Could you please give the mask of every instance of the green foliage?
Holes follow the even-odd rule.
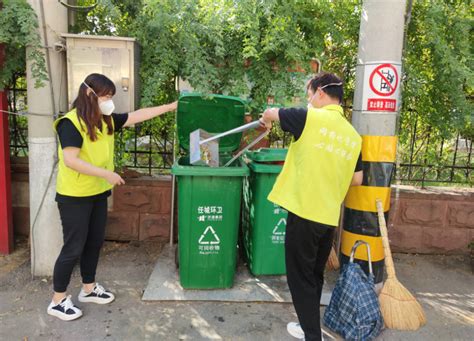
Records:
[[[16,74],[24,74],[26,69],[26,60],[31,61],[31,71],[33,76],[36,80],[35,87],[41,87],[48,78],[41,41],[37,31],[38,25],[38,20],[34,11],[25,0],[3,0],[3,7],[0,12],[0,43],[5,44],[5,51],[6,58],[5,63],[0,71],[0,87],[8,87],[12,80]]]
[[[350,107],[353,96],[361,8],[359,2],[269,1],[166,1],[144,1],[144,7],[133,30],[143,48],[141,73],[143,82],[142,104],[156,103],[159,95],[165,93],[164,84],[172,82],[176,76],[187,79],[197,91],[228,94],[246,97],[250,100],[250,110],[254,115],[264,109],[268,95],[275,97],[279,103],[291,103],[292,97],[302,97],[305,74],[288,72],[287,67],[297,64],[305,66],[314,56],[322,61],[323,68],[340,74],[345,80],[346,105]],[[402,108],[401,151],[403,161],[408,161],[411,149],[409,143],[414,122],[418,119],[419,143],[414,152],[413,162],[431,164],[440,159],[437,149],[443,138],[448,139],[459,129],[469,130],[466,113],[471,113],[464,89],[470,86],[462,80],[472,79],[467,61],[471,58],[468,42],[467,7],[458,4],[456,11],[450,11],[449,5],[440,2],[435,6],[418,2],[413,11],[413,19],[408,31],[408,43],[404,62],[406,89]],[[456,30],[448,31],[440,23],[440,7],[445,18],[445,25],[455,24]],[[277,129],[273,134],[281,137],[282,132]],[[447,158],[452,153],[446,152],[441,158]],[[450,35],[442,40],[443,35]]]
[[[408,29],[407,44],[404,59],[405,75],[404,84],[402,117],[413,124],[413,112],[421,124],[425,124],[439,130],[441,135],[445,137],[452,136],[454,131],[468,128],[473,118],[473,109],[472,100],[474,81],[474,76],[472,66],[472,53],[471,32],[472,22],[471,9],[468,3],[464,1],[416,1],[413,8],[413,18]]]
[[[95,8],[88,12],[79,10],[74,11],[76,16],[75,25],[71,25],[68,30],[72,33],[82,33],[96,35],[106,35],[129,36],[129,28],[132,24],[134,19],[138,14],[141,8],[141,0],[78,0],[76,5],[85,7],[97,4]]]
[[[353,81],[360,9],[357,4],[350,2],[278,1],[224,0],[216,1],[170,0],[152,1],[143,1],[143,8],[134,23],[133,32],[142,46],[141,74],[143,82],[143,104],[153,103],[163,92],[164,83],[174,82],[175,77],[186,79],[198,92],[234,95],[249,98],[251,113],[256,114],[265,108],[268,95],[277,98],[280,103],[291,103],[294,97],[304,97],[304,82],[309,76],[309,63],[312,58],[318,58],[347,80],[349,98],[353,92]],[[306,72],[289,72],[288,68],[295,69],[300,65]]]
[[[400,141],[399,150],[401,162],[425,165],[411,171],[416,178],[427,178],[450,179],[452,175],[454,181],[462,181],[466,179],[465,170],[441,171],[440,166],[454,164],[454,154],[457,134],[463,139],[474,139],[473,75],[472,60],[472,10],[466,1],[415,1],[412,13],[412,19],[408,28],[404,62],[403,97],[399,135]],[[461,148],[456,155],[456,165],[474,167],[474,158],[469,162],[469,151],[465,148]],[[470,183],[474,182],[471,176]]]
[[[159,105],[176,99],[175,84],[177,77],[187,80],[196,91],[238,96],[249,100],[249,111],[255,116],[265,108],[268,96],[273,96],[278,104],[292,105],[295,98],[305,98],[304,83],[310,76],[309,63],[312,58],[320,59],[324,70],[334,72],[344,79],[346,113],[349,117],[355,84],[355,72],[361,11],[361,1],[264,0],[98,0],[98,6],[89,13],[78,12],[74,32],[136,37],[141,49],[140,77],[141,81],[141,107]],[[412,17],[407,33],[403,64],[403,98],[400,116],[400,147],[401,161],[430,165],[451,162],[455,138],[459,132],[463,138],[474,138],[472,98],[473,94],[472,41],[472,10],[468,1],[463,0],[413,1]],[[162,118],[143,124],[139,129],[160,134],[172,132],[174,121],[172,113]],[[78,5],[92,5],[96,0],[77,0]],[[416,124],[415,145],[410,144]],[[460,154],[461,162],[467,162],[467,155]],[[124,138],[132,138],[132,132],[125,132]],[[306,72],[288,71],[302,67]],[[446,152],[440,152],[439,147],[442,142]],[[429,168],[420,171],[427,173]],[[3,24],[1,30],[9,25]]]

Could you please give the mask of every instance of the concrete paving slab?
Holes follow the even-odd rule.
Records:
[[[46,308],[52,296],[52,282],[50,277],[31,278],[31,268],[29,253],[21,251],[29,246],[26,238],[23,243],[17,245],[13,255],[0,256],[0,264],[6,264],[18,260],[19,266],[0,269],[0,340],[72,340],[76,341],[103,340],[155,340],[172,341],[177,340],[286,341],[293,340],[286,330],[286,324],[291,321],[298,321],[292,303],[264,302],[173,301],[142,301],[143,291],[161,253],[164,241],[119,243],[105,242],[97,273],[99,282],[116,294],[116,300],[109,305],[83,304],[77,301],[77,294],[82,286],[79,268],[74,271],[68,293],[73,294],[73,301],[83,310],[84,316],[74,322],[65,322],[46,314]],[[473,283],[474,278],[469,256],[412,255],[394,254],[394,261],[399,279],[417,298],[425,310],[428,324],[416,331],[384,330],[375,341],[458,341],[473,341],[474,329],[473,313],[474,301]],[[326,278],[331,281],[337,277],[337,271],[326,271]],[[325,340],[341,340],[336,336],[330,337],[325,334]],[[320,312],[324,313],[325,307],[321,307]]]
[[[233,302],[267,302],[292,303],[291,296],[287,285],[286,276],[263,276],[255,277],[248,270],[245,264],[239,263],[237,269],[235,277],[234,286],[229,289],[203,290],[195,290],[183,289],[179,282],[179,272],[175,264],[175,246],[166,245],[159,256],[153,271],[150,277],[142,298],[145,301],[210,301]],[[323,291],[322,305],[328,305],[334,281],[329,280]]]

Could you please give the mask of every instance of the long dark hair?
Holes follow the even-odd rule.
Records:
[[[73,108],[76,108],[77,114],[82,128],[81,119],[84,123],[91,141],[96,141],[97,139],[96,129],[102,132],[102,120],[106,122],[108,135],[113,134],[113,125],[111,116],[106,116],[102,114],[99,108],[97,96],[115,95],[116,88],[113,82],[105,76],[101,74],[94,73],[87,76],[83,83],[81,83],[77,96],[73,103]],[[95,94],[91,91],[88,96],[87,92],[88,88],[84,83],[85,83],[94,90]]]

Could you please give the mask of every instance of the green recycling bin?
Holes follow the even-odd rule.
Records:
[[[250,272],[254,275],[281,275],[286,273],[285,262],[285,251],[284,247],[287,217],[287,211],[271,202],[267,198],[283,165],[288,149],[276,149],[262,148],[257,151],[247,152],[246,157],[250,160],[248,164],[250,171],[250,176],[244,182],[244,198],[242,220],[242,241]]]
[[[184,289],[215,289],[232,287],[236,266],[238,232],[239,228],[243,180],[249,173],[247,166],[239,159],[227,167],[190,166],[189,155],[178,159],[172,167],[172,174],[176,175],[178,203],[178,251],[180,283]],[[215,95],[205,97],[197,94],[189,94],[179,97],[177,113],[177,132],[179,146],[189,154],[189,134],[196,129],[203,129],[210,133],[220,133],[242,125],[244,121],[245,108],[243,100],[235,97]],[[219,153],[220,165],[224,165],[231,157],[231,153],[239,147],[241,134],[235,134],[219,139]]]

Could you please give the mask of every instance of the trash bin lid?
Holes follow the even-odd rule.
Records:
[[[263,148],[254,151],[250,151],[246,154],[249,159],[256,162],[269,162],[284,161],[286,157],[287,153],[287,149],[279,148]]]
[[[189,152],[189,143],[190,133],[197,129],[202,129],[210,133],[221,133],[240,126],[244,124],[245,106],[245,101],[237,97],[218,95],[204,95],[190,93],[192,94],[184,94],[178,99],[177,118],[177,133],[179,146]],[[240,144],[242,133],[237,133],[219,139],[219,152],[228,152],[237,150]]]

